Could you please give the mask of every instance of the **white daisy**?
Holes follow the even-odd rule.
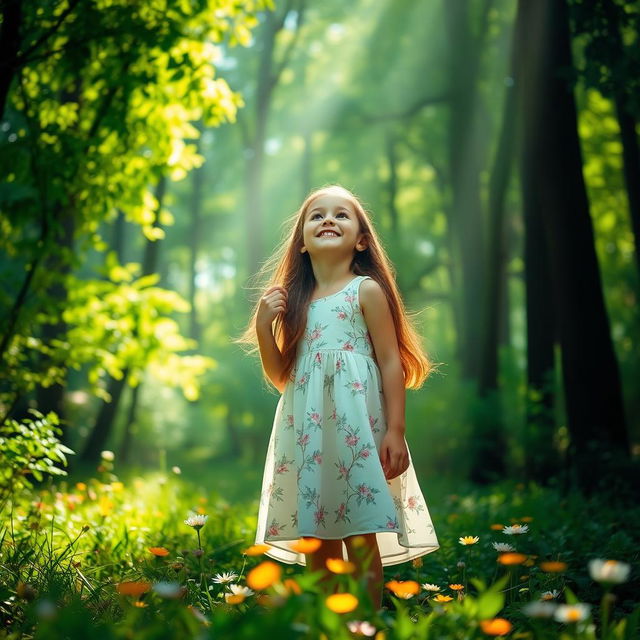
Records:
[[[441,587],[438,586],[434,584],[429,583],[425,583],[421,585],[424,590],[427,591],[437,592],[441,590]]]
[[[626,563],[613,560],[594,559],[588,562],[590,574],[593,580],[601,583],[618,584],[625,582],[629,579],[630,565]]]
[[[238,578],[238,574],[234,572],[224,572],[220,574],[216,574],[212,581],[217,584],[226,584],[231,583]]]
[[[228,588],[231,590],[232,595],[242,595],[246,597],[254,594],[253,590],[246,586],[237,584],[230,584]]]
[[[354,620],[347,623],[349,630],[353,633],[357,635],[363,635],[369,637],[373,636],[376,632],[376,628],[372,624],[367,621],[360,621]]]
[[[503,533],[508,535],[521,534],[527,533],[529,529],[527,525],[515,524],[510,526],[505,526],[502,531]]]
[[[547,601],[555,599],[560,595],[560,591],[554,589],[554,590],[542,592],[540,595],[540,600],[543,601]]]
[[[495,550],[499,552],[511,552],[515,551],[515,547],[508,543],[493,542],[492,545]]]
[[[579,622],[584,620],[589,617],[590,613],[591,605],[587,603],[577,603],[573,604],[561,604],[557,606],[554,612],[554,617],[557,621],[566,623],[569,622]]]
[[[195,514],[188,517],[184,522],[186,524],[192,527],[197,530],[201,529],[206,523],[208,516],[199,514]]]

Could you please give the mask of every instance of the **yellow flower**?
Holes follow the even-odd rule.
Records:
[[[460,584],[449,584],[449,588],[456,591],[462,590],[464,589],[464,585]]]
[[[560,561],[546,561],[539,564],[542,571],[547,572],[555,573],[556,572],[564,572],[568,567],[567,563]]]
[[[398,597],[406,599],[410,598],[420,592],[420,585],[416,582],[411,580],[405,581],[399,581],[393,580],[386,583],[384,585]]]
[[[512,625],[509,621],[503,618],[494,618],[487,620],[481,620],[480,625],[483,632],[488,635],[497,636],[505,635],[511,631]]]
[[[101,496],[99,500],[99,511],[101,516],[106,517],[110,515],[113,509],[114,505],[113,501],[107,496]]]
[[[349,593],[336,593],[327,597],[325,601],[326,606],[332,611],[336,613],[348,613],[356,609],[358,605],[358,599],[353,595]]]
[[[303,537],[298,540],[288,544],[293,551],[304,554],[309,554],[313,553],[319,549],[323,542],[319,539],[311,537]]]
[[[432,598],[434,601],[439,602],[448,602],[453,600],[454,599],[450,596],[441,594],[438,594]]]
[[[459,543],[463,545],[470,545],[478,543],[480,537],[476,536],[464,536],[459,538]]]
[[[163,557],[169,555],[170,551],[163,547],[151,547],[147,549],[155,556],[158,557]]]
[[[247,575],[246,583],[253,589],[260,590],[267,588],[279,580],[281,576],[282,570],[280,566],[274,562],[270,561],[265,561],[251,570]]]
[[[87,487],[86,483],[82,482],[77,482],[75,486],[80,491],[84,491],[88,488]]]
[[[527,561],[527,557],[525,554],[513,552],[508,553],[503,553],[498,556],[497,560],[500,564],[507,565],[513,565],[522,564]]]
[[[253,556],[257,556],[263,554],[270,549],[270,546],[265,544],[257,544],[249,547],[243,553],[244,555]]]
[[[328,569],[332,572],[337,574],[341,574],[352,573],[356,568],[354,563],[337,558],[328,558],[326,561],[326,565]]]

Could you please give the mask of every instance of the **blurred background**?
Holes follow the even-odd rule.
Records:
[[[4,425],[30,424],[34,409],[61,423],[72,469],[95,468],[103,450],[114,451],[121,469],[173,471],[235,499],[256,499],[278,394],[263,380],[259,361],[231,341],[243,332],[260,288],[251,278],[282,239],[284,223],[311,189],[336,182],[354,191],[368,208],[396,269],[400,288],[437,369],[420,390],[407,393],[407,438],[426,497],[467,482],[486,484],[503,478],[591,490],[606,487],[635,491],[640,443],[640,311],[639,307],[640,159],[637,122],[640,117],[639,1],[517,0],[248,0],[244,2],[3,1],[0,32],[0,419]]]

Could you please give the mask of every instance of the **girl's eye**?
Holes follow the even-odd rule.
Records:
[[[341,216],[348,217],[346,213],[347,212],[339,212],[336,217]]]

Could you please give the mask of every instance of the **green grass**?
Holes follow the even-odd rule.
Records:
[[[417,562],[387,568],[385,579],[436,584],[452,601],[437,603],[434,592],[424,590],[409,599],[396,597],[386,588],[383,611],[373,611],[363,588],[351,575],[335,575],[335,589],[355,595],[359,604],[354,611],[340,614],[330,610],[316,583],[317,576],[300,567],[283,567],[279,581],[233,605],[225,600],[230,587],[212,582],[217,573],[234,572],[236,584],[245,585],[247,572],[265,559],[242,554],[254,539],[261,475],[257,470],[232,463],[186,467],[176,472],[114,475],[113,463],[104,460],[98,473],[53,481],[19,496],[5,506],[0,535],[0,614],[4,629],[0,637],[31,638],[227,638],[255,638],[273,632],[284,638],[354,638],[346,623],[365,620],[376,629],[377,638],[488,638],[481,622],[498,617],[510,621],[510,638],[615,638],[631,640],[640,636],[636,603],[640,585],[637,542],[640,531],[640,507],[616,503],[614,496],[597,496],[588,500],[578,494],[562,495],[555,489],[506,483],[482,489],[461,486],[421,479],[441,548]],[[592,605],[586,621],[569,623],[526,615],[522,608],[548,591],[557,591],[556,604],[577,601]],[[588,561],[594,558],[614,559],[632,565],[629,580],[610,589],[602,609],[604,588],[589,576]],[[509,542],[527,557],[524,564],[502,566],[492,542]],[[201,531],[201,554],[196,532],[183,521],[194,512],[207,513],[208,519]],[[491,525],[528,524],[528,533],[509,536]],[[567,563],[561,572],[543,571],[541,563],[551,560]],[[478,536],[479,542],[465,546],[459,543],[460,536]],[[148,550],[153,547],[165,548],[168,555],[157,557]],[[142,593],[126,596],[123,582]],[[284,580],[296,579],[295,591]],[[464,585],[462,590],[450,589],[451,583]]]

